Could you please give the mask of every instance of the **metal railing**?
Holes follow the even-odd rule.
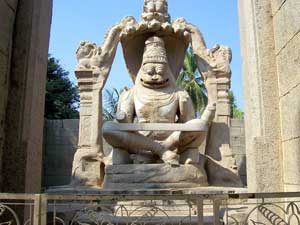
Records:
[[[233,225],[246,224],[261,225],[259,224],[274,225],[289,225],[300,224],[300,193],[225,194],[148,194],[145,192],[137,194],[128,194],[116,193],[93,195],[60,195],[38,194],[0,194],[0,225],[51,225],[90,225],[157,225],[212,224],[216,225],[227,224]]]

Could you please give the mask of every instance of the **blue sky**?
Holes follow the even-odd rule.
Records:
[[[75,52],[81,40],[87,40],[96,42],[99,46],[102,42],[105,34],[109,27],[121,20],[125,16],[132,15],[139,21],[142,10],[143,0],[54,0],[53,14],[49,53],[58,58],[65,69],[70,72],[70,78],[73,82],[77,82],[73,71],[77,64]],[[226,45],[232,48],[233,54],[233,60],[231,65],[232,71],[232,87],[239,107],[243,109],[243,100],[241,59],[239,33],[237,4],[237,0],[169,0],[169,10],[172,20],[178,17],[184,17],[190,22],[194,24],[202,31],[208,47],[212,47],[215,43]],[[133,86],[126,69],[120,45],[112,68],[111,73],[105,88],[110,89],[114,87],[120,89],[125,86]]]

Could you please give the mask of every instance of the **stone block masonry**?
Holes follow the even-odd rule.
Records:
[[[0,0],[0,99],[0,191],[3,192],[27,193],[40,192],[41,186],[42,150],[44,115],[44,101],[45,85],[47,62],[50,28],[52,13],[52,0]]]
[[[242,119],[231,119],[230,134],[230,145],[238,167],[239,174],[244,185],[246,186],[247,185],[247,181],[246,160],[245,141],[244,120]]]
[[[44,137],[43,178],[42,186],[44,187],[66,185],[70,183],[72,167],[73,158],[77,148],[78,136],[79,124],[79,120],[46,120],[45,122]]]
[[[248,181],[250,185],[249,192],[300,191],[300,157],[299,139],[300,135],[300,105],[299,101],[300,91],[300,57],[299,53],[300,35],[300,1],[296,0],[253,0],[247,1],[239,0],[241,42],[243,61],[243,72],[245,95],[245,121]]]
[[[15,23],[16,11],[16,3],[11,3],[5,0],[0,0],[0,22],[1,20],[0,27],[0,63],[0,174],[2,174],[2,163],[3,149],[5,138],[5,130],[6,110],[8,93],[9,85],[8,80],[9,82],[9,75],[11,63],[12,44],[14,23]],[[2,184],[2,176],[0,176],[0,188]]]

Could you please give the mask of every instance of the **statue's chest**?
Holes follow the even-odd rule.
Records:
[[[178,107],[178,100],[175,93],[168,94],[170,93],[155,95],[143,94],[135,95],[134,99],[135,109],[138,120],[142,123],[174,123],[176,119],[176,115]]]

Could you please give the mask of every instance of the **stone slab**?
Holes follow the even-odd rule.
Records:
[[[0,22],[1,20],[0,27],[0,34],[1,32],[0,39],[0,51],[4,53],[4,54],[8,56],[10,51],[9,49],[11,45],[12,36],[13,32],[14,23],[15,13],[6,2],[5,0],[0,0]]]
[[[283,142],[283,157],[284,177],[284,183],[293,185],[297,185],[300,187],[300,138],[295,139]],[[300,192],[300,189],[296,190]]]
[[[287,0],[272,0],[272,14],[275,15],[280,9],[286,1]]]
[[[64,119],[66,120],[62,120],[63,126],[64,129],[69,130],[74,130],[78,131],[79,129],[79,120],[77,119]]]
[[[107,130],[124,131],[201,131],[206,132],[208,129],[206,125],[204,124],[198,125],[200,124],[185,123],[187,124],[171,123],[141,123],[137,124],[129,123],[121,123],[109,122],[105,122],[103,126],[105,126]]]
[[[175,188],[181,189],[192,188],[196,188],[200,186],[199,184],[182,182],[183,183],[133,183],[105,183],[104,186],[105,189],[120,190],[124,190],[151,189],[177,189]]]
[[[3,0],[7,2],[7,3],[13,11],[16,11],[17,10],[18,0]]]
[[[192,165],[181,165],[176,167],[166,164],[127,164],[125,165],[119,165],[107,166],[105,172],[104,188],[122,189],[133,188],[143,189],[144,188],[157,188],[186,187],[207,186],[207,180],[205,171],[196,167]]]
[[[300,51],[295,50],[298,49],[300,45],[300,33],[298,33],[289,43],[280,53],[277,57],[277,66],[279,81],[279,86],[280,96],[284,96],[296,86],[300,84]]]
[[[293,184],[284,184],[285,192],[299,192],[300,188],[300,184],[297,185]]]
[[[239,128],[244,127],[244,120],[242,119],[231,119],[230,122],[230,126],[233,127],[241,127]]]
[[[300,85],[299,85],[282,98],[280,98],[281,120],[281,129],[282,141],[287,141],[289,140],[300,136],[300,131],[299,127],[300,121],[300,103],[299,99],[300,93]]]
[[[103,189],[99,187],[95,187],[77,186],[76,187],[69,185],[65,185],[67,186],[62,186],[52,187],[44,191],[49,194],[67,194],[92,195],[99,195],[99,197],[104,196],[118,195],[129,196],[142,196],[144,199],[147,195],[150,196],[174,196],[180,199],[185,199],[187,195],[202,195],[203,198],[210,198],[214,196],[236,194],[244,194],[248,193],[247,188],[222,187],[211,186],[207,187],[202,187],[179,189],[139,189],[129,190],[107,189]]]
[[[293,37],[297,33],[300,31],[300,22],[299,24],[300,16],[299,10],[300,8],[300,1],[298,0],[289,0],[284,3],[280,9],[273,18],[274,29],[275,39],[275,50],[277,54],[281,51],[284,47]]]

